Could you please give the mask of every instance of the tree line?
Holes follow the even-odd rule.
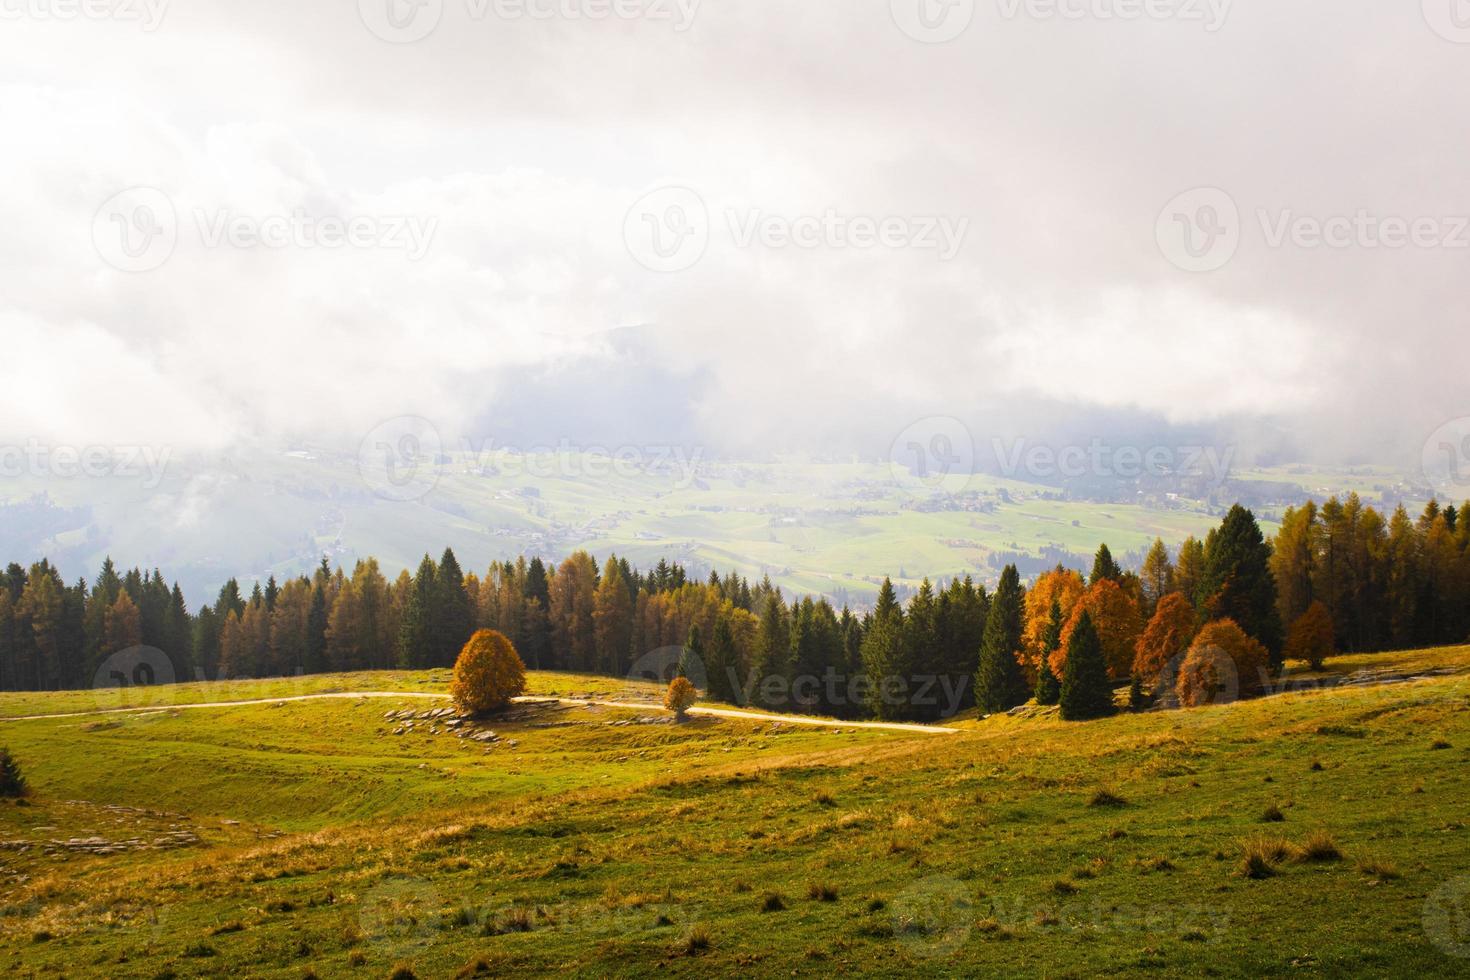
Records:
[[[644,572],[613,555],[600,564],[581,550],[553,567],[537,557],[493,563],[483,576],[462,570],[451,548],[388,581],[374,558],[357,561],[350,574],[323,561],[310,575],[253,584],[248,593],[232,578],[212,602],[191,613],[177,584],[169,587],[159,570],[119,572],[109,558],[94,581],[68,584],[47,560],[0,573],[0,689],[89,688],[114,652],[142,646],[164,651],[178,681],[381,669],[449,667],[476,628],[496,629],[511,640],[529,668],[626,676],[658,671],[671,662],[698,666],[700,686],[714,699],[772,710],[927,722],[976,705],[989,712],[1007,710],[1032,698],[1055,704],[1067,692],[1100,707],[1099,687],[1132,683],[1135,702],[1171,694],[1175,667],[1203,635],[1242,652],[1242,665],[1260,649],[1261,670],[1279,672],[1287,655],[1318,663],[1333,653],[1464,641],[1470,628],[1470,519],[1433,503],[1415,520],[1401,508],[1386,520],[1354,497],[1288,510],[1276,540],[1266,540],[1253,514],[1238,505],[1202,541],[1191,537],[1173,551],[1157,540],[1137,571],[1122,569],[1104,544],[1087,575],[1059,566],[1024,586],[1014,565],[1007,566],[993,592],[968,577],[920,585],[906,604],[886,579],[871,610],[836,609],[825,597],[789,597],[769,581],[714,573],[700,581],[667,560]],[[1070,673],[1067,666],[1074,648],[1084,653]]]

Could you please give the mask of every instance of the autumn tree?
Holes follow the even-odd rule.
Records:
[[[1182,593],[1175,592],[1167,595],[1159,602],[1157,610],[1137,641],[1132,671],[1149,690],[1157,692],[1161,674],[1170,663],[1187,652],[1196,634],[1196,615],[1193,607]]]
[[[1305,612],[1292,623],[1288,633],[1285,649],[1285,658],[1307,662],[1312,670],[1321,671],[1328,658],[1336,655],[1334,626],[1326,605],[1319,601],[1311,604]]]
[[[108,655],[124,650],[142,645],[142,632],[140,612],[126,591],[119,591],[114,602],[107,611],[105,619],[104,652]]]
[[[1076,604],[1087,589],[1080,573],[1060,566],[1040,575],[1026,594],[1023,657],[1028,674],[1037,676],[1042,658],[1056,651],[1061,641],[1060,636],[1054,638],[1055,642],[1049,642],[1047,638],[1054,608],[1059,606],[1063,624],[1069,619]]]
[[[688,711],[696,702],[698,698],[698,692],[693,683],[687,677],[680,675],[671,681],[664,697],[664,707],[674,713],[677,721],[682,722],[686,720]]]
[[[511,642],[499,631],[481,630],[474,633],[461,651],[455,663],[450,693],[458,709],[466,715],[480,715],[504,709],[525,690],[525,666]]]
[[[1163,598],[1175,591],[1175,570],[1167,547],[1161,538],[1157,538],[1145,557],[1140,574],[1141,594],[1141,612],[1146,617],[1152,617]]]
[[[1288,507],[1282,518],[1281,527],[1273,543],[1269,564],[1278,589],[1278,612],[1282,623],[1294,623],[1314,601],[1314,587],[1317,574],[1317,557],[1322,537],[1316,503],[1309,502],[1301,507]]]
[[[615,675],[622,675],[628,671],[632,638],[633,598],[616,557],[609,557],[603,568],[602,576],[596,588],[593,604],[596,658],[601,671]]]
[[[1079,625],[1081,617],[1086,614],[1101,644],[1110,675],[1119,681],[1130,675],[1138,638],[1142,631],[1141,617],[1136,602],[1117,581],[1104,578],[1088,589],[1074,607],[1071,617],[1061,639],[1061,648],[1052,655],[1052,669],[1059,676],[1065,677],[1065,658],[1070,647],[1071,635]]]
[[[597,572],[595,563],[586,551],[577,551],[562,562],[551,581],[549,616],[554,656],[563,669],[586,672],[594,670],[596,665],[596,652],[593,626]]]
[[[1177,681],[1177,692],[1180,704],[1189,707],[1232,700],[1238,695],[1259,690],[1263,684],[1270,665],[1270,655],[1264,645],[1241,629],[1234,621],[1226,619],[1208,623],[1197,635],[1179,669]]]

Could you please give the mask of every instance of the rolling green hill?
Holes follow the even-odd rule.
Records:
[[[391,696],[22,720],[33,713],[100,710],[85,694],[19,695],[0,703],[0,737],[21,759],[36,791],[26,806],[0,805],[0,953],[16,975],[92,972],[118,976],[386,976],[397,964],[421,977],[549,971],[586,975],[666,973],[1008,975],[1156,972],[1160,975],[1444,975],[1464,969],[1470,796],[1470,647],[1343,659],[1332,670],[1366,683],[1300,691],[1225,706],[1066,725],[1044,711],[960,722],[958,734],[904,733],[716,718],[667,725],[655,709],[530,704],[495,725],[495,743],[402,728],[396,712],[432,708],[444,675],[388,674],[374,688]],[[368,690],[374,675],[310,679],[313,690],[241,683],[157,693],[184,703]],[[646,697],[608,680],[535,675],[535,694]]]

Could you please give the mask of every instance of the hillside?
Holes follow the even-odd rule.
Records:
[[[423,977],[536,969],[592,975],[735,970],[758,975],[880,973],[1029,975],[1044,961],[1059,975],[1151,969],[1167,974],[1441,974],[1459,968],[1467,937],[1459,931],[1470,786],[1470,647],[1342,660],[1332,670],[1398,679],[1448,664],[1447,676],[1307,691],[1189,712],[1158,712],[1070,726],[1042,713],[961,722],[959,734],[912,734],[704,717],[673,726],[652,709],[523,704],[488,743],[403,728],[395,713],[432,707],[445,675],[379,675],[376,690],[403,695],[3,722],[0,735],[22,761],[36,791],[28,806],[0,806],[3,954],[18,975],[85,968],[120,976],[383,976],[399,963]],[[160,694],[192,702],[363,690],[375,674],[259,684],[191,685]],[[119,707],[65,694],[0,697],[5,717]],[[646,696],[610,681],[535,674],[534,695]],[[1253,879],[1240,874],[1242,841],[1260,837],[1282,853]],[[1317,861],[1291,853],[1323,831],[1341,855],[1317,841]]]

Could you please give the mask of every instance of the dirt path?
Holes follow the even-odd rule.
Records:
[[[240,700],[108,709],[0,718],[0,722],[34,721],[123,714],[148,714],[179,710],[239,707],[319,700],[408,699],[445,701],[448,695],[417,692],[331,692],[316,694]],[[690,715],[772,722],[811,727],[878,730],[928,734],[956,734],[958,729],[917,724],[843,721],[810,717],[697,706],[689,710]],[[637,702],[529,696],[515,699],[519,703],[554,702],[570,706],[666,711],[661,706],[648,702]]]

